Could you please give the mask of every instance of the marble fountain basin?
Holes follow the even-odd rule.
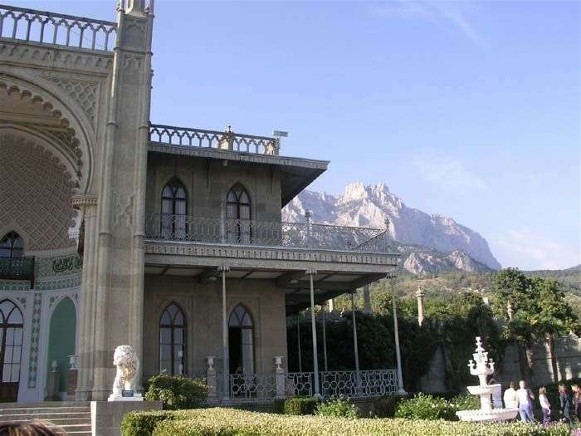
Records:
[[[498,409],[484,410],[467,410],[457,411],[456,414],[461,421],[504,421],[512,419],[516,417],[518,413],[518,409]]]

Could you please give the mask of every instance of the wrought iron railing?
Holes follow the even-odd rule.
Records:
[[[368,253],[385,253],[389,251],[389,245],[385,229],[351,227],[337,226],[307,222],[299,223],[277,222],[269,222],[254,220],[226,219],[167,214],[152,214],[146,216],[145,230],[147,239],[154,239],[206,243],[277,247],[322,249],[346,251],[356,251]]]
[[[277,138],[242,134],[235,133],[229,128],[222,132],[218,131],[179,127],[163,125],[150,125],[150,142],[158,143],[168,145],[208,148],[267,155],[279,155],[279,142]]]
[[[361,398],[382,396],[395,394],[398,388],[397,383],[397,373],[395,369],[389,370],[374,370],[352,371],[324,371],[320,373],[321,395],[325,398],[344,396],[351,398]]]
[[[42,43],[102,51],[111,51],[115,43],[117,27],[117,23],[36,10],[4,5],[0,5],[0,37]]]
[[[34,283],[34,257],[20,257],[18,258],[0,258],[0,279],[13,280],[29,280]]]
[[[287,398],[299,396],[311,396],[315,394],[313,372],[294,372],[296,373],[242,374],[231,374],[228,379],[229,384],[227,397],[232,401],[247,402],[271,401],[277,398]],[[393,395],[397,393],[397,374],[395,369],[380,369],[376,370],[348,371],[319,371],[319,393],[324,398],[330,398],[342,396],[355,399]],[[214,383],[217,387],[217,396],[209,402],[223,397],[223,380],[220,372],[213,372]],[[205,378],[207,384],[209,379]]]

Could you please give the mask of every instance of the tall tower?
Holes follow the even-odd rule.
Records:
[[[85,229],[84,264],[81,297],[81,308],[79,346],[79,378],[77,392],[77,399],[105,400],[109,394],[114,377],[113,352],[117,345],[126,344],[133,346],[141,358],[142,352],[144,257],[144,206],[152,72],[151,67],[151,48],[153,21],[153,0],[146,7],[144,0],[118,1],[117,12],[117,38],[109,81],[107,117],[100,127],[97,151],[96,179],[100,181],[96,187],[94,207],[84,209]]]

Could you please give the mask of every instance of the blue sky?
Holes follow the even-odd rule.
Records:
[[[527,270],[565,268],[581,263],[581,214],[580,3],[576,1],[466,1],[460,2],[424,1],[156,1],[152,122],[215,129],[231,124],[236,132],[269,135],[273,129],[288,130],[291,135],[283,142],[283,155],[332,160],[329,170],[310,188],[338,195],[348,182],[384,183],[410,207],[451,217],[485,236],[500,264]],[[17,2],[21,6],[114,20],[115,1]]]

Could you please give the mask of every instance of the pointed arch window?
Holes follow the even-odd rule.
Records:
[[[186,335],[186,318],[181,308],[175,303],[171,303],[165,309],[162,314],[160,321],[160,337],[159,341],[160,349],[160,371],[164,371],[171,375],[180,375],[185,373]]]
[[[186,216],[187,210],[187,194],[184,186],[178,178],[173,178],[165,185],[162,191],[161,202],[161,234],[164,239],[185,239],[187,234]]]
[[[254,325],[251,314],[244,305],[240,304],[233,309],[229,318],[229,343],[230,373],[242,373],[248,375],[254,373]]]
[[[18,391],[18,385],[20,377],[21,361],[23,338],[23,317],[19,308],[11,300],[4,300],[0,302],[0,399],[6,400],[15,399]]]
[[[5,235],[0,241],[0,258],[5,258],[14,259],[23,257],[24,245],[23,239],[15,232],[13,231]]]
[[[226,204],[227,232],[228,242],[235,243],[250,243],[251,237],[251,203],[249,194],[242,185],[237,184],[228,191]]]

